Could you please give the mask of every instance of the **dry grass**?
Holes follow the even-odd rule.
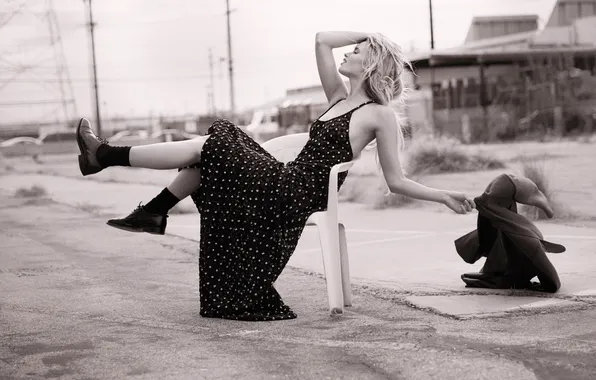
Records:
[[[375,209],[382,209],[400,207],[412,203],[414,199],[398,194],[387,194],[387,187],[380,175],[375,176],[367,175],[349,175],[339,193],[339,200],[342,202],[352,202],[356,203],[367,204],[371,206]]]
[[[373,205],[373,209],[382,209],[402,207],[402,206],[413,203],[416,200],[401,194],[390,193],[388,194],[385,193],[375,198]]]
[[[436,138],[426,137],[422,137],[412,141],[406,151],[406,155],[408,164],[408,173],[415,175],[478,171],[504,168],[505,164],[501,161],[483,153],[474,153],[469,151],[456,139],[444,137]]]
[[[47,191],[44,187],[37,185],[33,185],[32,187],[26,188],[22,187],[17,189],[15,193],[16,198],[17,197],[24,198],[38,198],[48,196]]]
[[[559,219],[564,219],[572,216],[569,210],[554,197],[554,192],[552,188],[546,168],[546,164],[545,160],[535,159],[521,159],[521,174],[535,183],[538,188],[547,198],[554,212],[554,218]],[[519,213],[525,216],[531,220],[542,220],[549,219],[543,211],[536,207],[525,205],[519,205]]]
[[[3,174],[9,172],[13,172],[14,170],[14,166],[10,165],[5,157],[1,152],[0,154],[0,174]]]
[[[466,172],[504,168],[505,164],[501,161],[483,153],[473,152],[465,147],[457,140],[443,137],[437,138],[422,137],[409,142],[402,156],[403,165],[408,177],[416,182],[425,175],[459,172]],[[340,191],[340,201],[366,204],[376,209],[395,208],[414,203],[415,199],[399,194],[387,194],[387,189],[373,154],[369,154],[361,159],[350,172],[350,176],[346,180]]]
[[[86,202],[80,202],[82,203],[78,203],[75,207],[78,209],[88,213],[95,214],[99,214],[99,212],[102,208],[102,207]]]
[[[596,143],[596,133],[594,133],[590,135],[583,135],[578,137],[577,140],[579,143],[586,144],[591,144]]]

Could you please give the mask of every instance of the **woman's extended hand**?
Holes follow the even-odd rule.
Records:
[[[455,212],[459,214],[465,214],[472,211],[476,207],[474,201],[463,193],[452,191],[444,191],[445,196],[443,202],[446,206]]]

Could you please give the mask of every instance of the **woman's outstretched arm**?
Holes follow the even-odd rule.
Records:
[[[377,113],[375,123],[375,134],[380,164],[389,189],[393,193],[399,193],[414,198],[443,204],[455,212],[460,214],[464,214],[472,210],[475,206],[473,201],[464,194],[459,192],[432,188],[425,186],[407,178],[403,172],[398,152],[399,140],[399,136],[397,130],[399,127],[393,110],[388,107],[382,107]]]

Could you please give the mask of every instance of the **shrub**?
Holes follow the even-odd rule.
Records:
[[[545,168],[545,160],[529,159],[521,159],[521,172],[523,176],[533,181],[541,192],[545,195],[551,206],[554,212],[554,218],[560,219],[570,216],[568,211],[561,203],[554,199],[554,193],[550,184]],[[525,205],[519,205],[519,213],[527,217],[531,220],[541,220],[548,219],[544,211],[536,207]]]
[[[43,197],[47,195],[47,193],[46,189],[42,187],[37,185],[33,185],[32,187],[28,188],[24,188],[22,187],[16,190],[15,195],[17,197],[32,198],[36,198]]]
[[[408,147],[405,153],[407,158],[408,166],[408,174],[415,175],[478,171],[504,168],[505,164],[499,160],[482,153],[478,153],[468,152],[458,140],[445,137],[435,138],[425,137],[413,140]]]

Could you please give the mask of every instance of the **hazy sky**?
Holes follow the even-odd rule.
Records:
[[[218,62],[219,57],[227,57],[225,0],[93,0],[96,29],[96,48],[101,107],[103,116],[125,115],[176,114],[207,111],[206,89],[210,81],[208,50],[212,47],[214,55],[215,98],[218,108],[227,108],[229,104],[227,66]],[[314,35],[319,30],[356,30],[381,32],[402,45],[405,50],[429,48],[428,0],[230,0],[232,9],[232,38],[237,109],[254,106],[279,97],[289,88],[319,84],[314,57]],[[56,78],[52,47],[48,45],[49,34],[44,12],[52,0],[5,0],[0,7],[0,25],[7,23],[0,30],[0,103],[24,101],[60,99],[60,93]],[[503,14],[537,14],[544,24],[556,0],[433,0],[436,48],[445,48],[462,44],[473,16]],[[90,81],[90,54],[87,30],[84,25],[88,20],[83,0],[53,0],[78,110],[77,116],[92,116],[92,103]],[[40,117],[43,110],[50,118],[61,115],[59,106],[0,107],[0,108],[0,123]],[[45,58],[41,66],[23,71],[21,65],[34,64]],[[8,20],[8,15],[24,3],[23,12]],[[49,81],[42,86],[35,84],[40,79]],[[7,85],[7,79],[13,77],[16,81]],[[337,52],[338,59],[345,49]]]

